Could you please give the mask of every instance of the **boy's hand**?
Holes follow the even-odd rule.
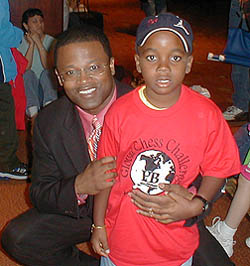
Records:
[[[92,247],[95,253],[99,254],[101,256],[108,257],[109,251],[110,253],[109,248],[107,238],[106,230],[105,227],[101,229],[94,229],[93,233],[92,234],[91,241]]]
[[[91,195],[95,195],[101,191],[108,188],[112,187],[115,181],[115,178],[118,174],[114,171],[116,167],[116,162],[114,157],[104,157],[102,158],[94,161],[89,164],[83,172],[76,177],[75,184],[75,189],[76,193],[81,193]]]
[[[41,38],[40,38],[39,34],[35,32],[36,33],[31,33],[30,35],[32,39],[35,43],[37,45],[42,44]]]
[[[31,34],[27,32],[25,35],[25,38],[26,40],[29,44],[30,45],[34,44],[34,40],[32,39]]]
[[[193,202],[192,199],[193,195],[185,188],[179,185],[167,185],[162,187],[166,192],[165,195],[155,196],[146,195],[146,194],[138,190],[134,190],[129,194],[133,203],[140,209],[136,212],[145,216],[153,218],[162,223],[166,224],[190,218],[201,213],[202,207],[202,203],[196,202],[198,201]]]

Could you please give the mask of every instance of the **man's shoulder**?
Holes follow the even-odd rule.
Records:
[[[47,124],[53,121],[56,122],[61,119],[65,117],[65,116],[68,112],[73,110],[74,106],[68,99],[66,96],[63,96],[61,97],[55,101],[54,101],[45,107],[39,112],[38,117],[40,123],[45,123]]]
[[[129,84],[121,82],[117,80],[115,80],[117,91],[117,96],[118,98],[124,95],[133,90],[133,89]]]

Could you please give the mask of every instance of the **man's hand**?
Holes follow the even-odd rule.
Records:
[[[137,212],[142,215],[153,218],[162,223],[166,224],[178,221],[187,219],[199,214],[202,209],[202,202],[192,201],[193,194],[191,193],[185,188],[179,185],[167,185],[161,184],[160,187],[165,191],[165,195],[153,196],[148,195],[138,190],[133,190],[129,195],[133,203],[139,208]]]
[[[117,175],[116,171],[114,171],[116,167],[116,162],[114,157],[105,157],[98,160],[96,160],[90,163],[83,172],[76,177],[75,184],[75,189],[76,193],[86,194],[90,195],[94,195],[105,189],[112,187],[115,181],[115,178]]]

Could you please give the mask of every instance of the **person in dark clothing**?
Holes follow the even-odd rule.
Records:
[[[92,221],[92,197],[101,190],[112,185],[115,174],[105,172],[115,167],[114,157],[108,157],[92,161],[88,151],[88,141],[92,132],[92,119],[97,118],[102,125],[106,112],[112,103],[119,97],[132,89],[127,85],[114,80],[114,60],[107,37],[99,30],[93,27],[88,26],[80,28],[71,29],[63,33],[58,38],[55,49],[56,74],[60,83],[64,88],[66,96],[62,97],[45,108],[38,114],[35,123],[33,141],[34,147],[32,177],[32,181],[30,189],[30,196],[34,207],[10,222],[2,235],[2,246],[10,255],[20,263],[33,266],[46,265],[98,265],[99,263],[97,259],[82,252],[76,248],[76,244],[89,240]],[[111,182],[105,181],[111,178]]]
[[[17,67],[10,48],[17,48],[21,42],[23,34],[21,30],[13,25],[10,21],[9,4],[8,0],[0,1],[0,34],[1,38],[0,47],[0,178],[7,178],[21,180],[28,179],[28,174],[27,165],[21,163],[16,154],[18,146],[18,137],[16,129],[15,114],[15,109],[10,82],[15,80],[17,73]]]

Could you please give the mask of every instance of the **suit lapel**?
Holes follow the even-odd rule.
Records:
[[[90,161],[89,156],[86,139],[80,118],[76,109],[72,103],[69,104],[71,105],[66,108],[67,111],[65,115],[64,126],[65,132],[64,145],[68,155],[69,155],[72,162],[72,163],[79,173],[83,171],[83,170]],[[83,161],[84,163],[86,165],[83,165]]]

